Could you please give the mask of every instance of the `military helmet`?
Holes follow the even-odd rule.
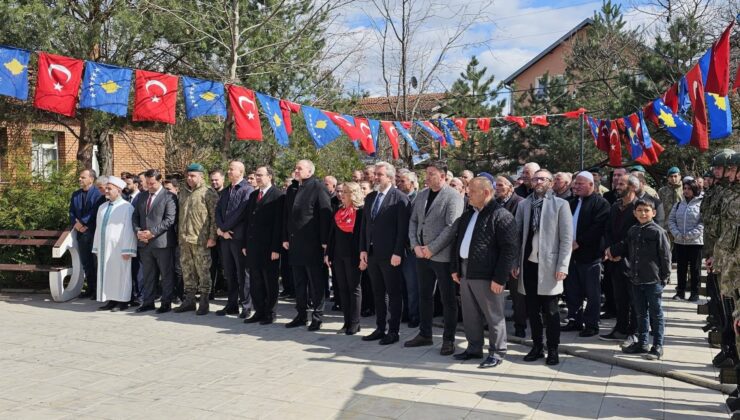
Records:
[[[726,166],[740,166],[740,152],[735,152],[727,159]]]
[[[730,149],[722,149],[713,157],[712,162],[712,167],[723,167],[727,165],[729,159],[735,152]]]

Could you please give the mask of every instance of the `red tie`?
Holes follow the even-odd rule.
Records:
[[[258,194],[257,200],[258,202],[261,201],[261,200],[263,196],[263,192],[261,189]]]
[[[148,213],[150,210],[151,204],[153,200],[154,195],[150,193],[147,201],[146,212]]]

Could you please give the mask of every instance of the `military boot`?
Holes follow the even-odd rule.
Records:
[[[209,313],[209,298],[208,294],[201,294],[200,300],[198,304],[198,308],[196,312],[196,315],[205,315]]]
[[[189,311],[195,311],[196,309],[195,297],[192,295],[188,294],[182,304],[178,307],[174,309],[175,314],[176,313],[183,313]]]

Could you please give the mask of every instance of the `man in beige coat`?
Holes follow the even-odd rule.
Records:
[[[555,196],[552,190],[553,176],[548,170],[540,169],[534,175],[531,182],[534,186],[533,193],[519,204],[515,217],[520,240],[519,262],[517,268],[512,269],[512,275],[519,279],[518,290],[525,295],[527,310],[533,343],[533,349],[525,356],[524,361],[533,361],[544,357],[543,334],[543,326],[546,330],[548,353],[546,363],[551,366],[559,363],[558,348],[560,336],[560,323],[557,296],[563,292],[563,282],[567,275],[572,249],[573,236],[572,229],[572,216],[568,202]]]

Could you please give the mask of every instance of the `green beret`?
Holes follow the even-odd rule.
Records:
[[[206,172],[205,168],[202,164],[198,163],[192,163],[187,167],[186,172],[200,172],[204,173]]]
[[[641,165],[636,165],[632,167],[631,167],[630,171],[646,172],[645,168]]]
[[[667,172],[667,176],[669,176],[675,174],[680,174],[680,172],[679,168],[678,168],[674,166],[674,167],[669,168]]]

